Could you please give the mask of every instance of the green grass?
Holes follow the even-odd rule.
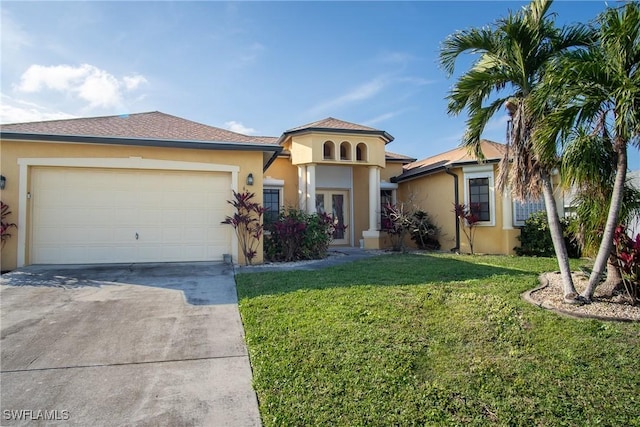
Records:
[[[420,255],[388,255],[318,271],[240,274],[236,277],[242,314],[264,426],[342,425],[346,426],[441,425],[640,426],[640,324],[569,319],[533,306],[520,299],[520,293],[536,286],[539,273],[558,269],[553,259],[476,256]]]

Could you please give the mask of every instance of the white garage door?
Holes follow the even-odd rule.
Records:
[[[32,169],[32,193],[31,264],[113,263],[222,260],[222,255],[231,252],[232,227],[220,224],[231,211],[227,201],[230,197],[231,173],[112,169],[42,167]]]

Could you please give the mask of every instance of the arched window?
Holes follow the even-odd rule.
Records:
[[[356,147],[356,160],[359,161],[366,161],[368,160],[367,155],[367,145],[364,143],[358,143]]]
[[[325,141],[323,145],[323,159],[328,160],[334,160],[335,158],[335,146],[333,142],[331,141]]]
[[[351,145],[348,141],[343,141],[340,145],[340,159],[343,160],[351,160]]]

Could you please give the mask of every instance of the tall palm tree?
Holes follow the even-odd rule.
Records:
[[[614,232],[619,221],[627,173],[627,145],[640,146],[640,5],[635,2],[627,2],[622,7],[606,9],[599,17],[598,39],[588,50],[572,51],[566,53],[551,65],[537,99],[533,104],[540,105],[552,98],[556,106],[537,129],[535,139],[538,153],[556,152],[555,141],[564,142],[571,139],[573,129],[586,128],[603,143],[610,144],[616,158],[615,177],[609,203],[607,219],[589,283],[582,295],[585,299],[591,299],[609,258],[613,243]]]
[[[617,160],[611,141],[602,139],[599,135],[591,133],[588,129],[578,128],[571,132],[571,137],[563,151],[562,160],[562,174],[564,187],[575,189],[573,201],[575,209],[576,220],[570,223],[569,228],[573,235],[577,236],[584,255],[596,256],[608,214],[608,207],[615,178]],[[640,191],[628,183],[625,187],[619,219],[623,225],[628,226],[630,221],[640,213]],[[622,277],[615,253],[612,251],[607,264],[607,276],[603,292],[609,295],[622,285]]]
[[[573,283],[566,249],[553,192],[551,171],[557,164],[556,160],[542,162],[533,149],[532,133],[539,119],[527,107],[527,100],[541,80],[548,63],[562,52],[574,47],[587,46],[593,39],[590,29],[582,25],[559,28],[555,26],[554,15],[549,12],[552,0],[533,0],[526,8],[498,20],[490,27],[474,28],[456,32],[445,39],[440,52],[440,63],[449,75],[453,74],[456,60],[463,52],[480,55],[470,69],[458,79],[448,96],[448,109],[450,114],[458,114],[466,109],[468,113],[467,127],[462,143],[481,160],[480,136],[487,123],[504,105],[511,117],[512,126],[508,132],[507,151],[499,167],[497,186],[503,191],[508,188],[517,200],[525,200],[544,196],[552,238],[562,277],[565,302],[575,302],[577,296]]]

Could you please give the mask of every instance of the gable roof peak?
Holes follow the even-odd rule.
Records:
[[[302,132],[315,131],[337,133],[342,132],[374,135],[378,135],[382,137],[386,140],[386,143],[393,141],[394,137],[384,131],[367,126],[342,120],[329,116],[329,117],[313,122],[292,128],[284,132],[280,139],[280,142],[284,141],[288,135]]]

